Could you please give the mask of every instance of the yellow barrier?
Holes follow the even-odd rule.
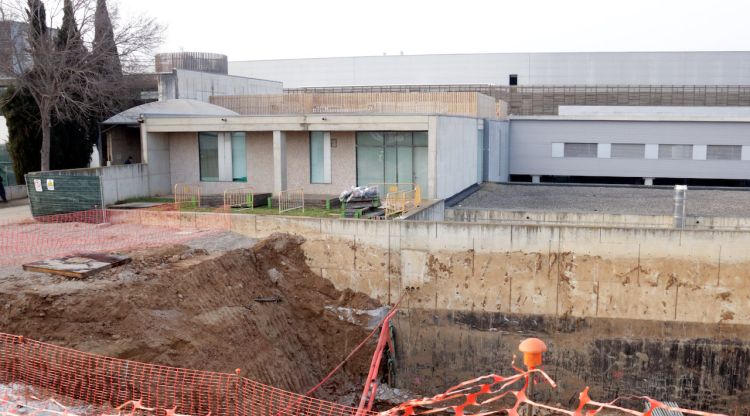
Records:
[[[174,201],[176,209],[187,208],[197,208],[201,206],[201,189],[199,184],[176,184],[174,187]]]
[[[254,209],[254,204],[255,188],[251,186],[247,186],[243,187],[224,190],[223,207],[225,211],[229,211],[233,208],[250,209],[250,210]]]
[[[415,208],[421,205],[421,191],[417,185],[414,190],[392,192],[388,193],[384,201],[385,215],[387,219],[398,215],[402,215]]]

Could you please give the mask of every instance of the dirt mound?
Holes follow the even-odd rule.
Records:
[[[341,317],[340,311],[371,310],[380,306],[373,300],[359,293],[337,291],[329,281],[312,273],[307,266],[300,245],[303,239],[286,235],[275,235],[251,248],[211,255],[204,250],[175,246],[133,253],[133,263],[81,281],[38,274],[25,274],[0,280],[0,331],[22,335],[81,350],[128,359],[181,367],[226,372],[241,368],[246,376],[290,391],[303,392],[314,385],[369,333],[365,321],[375,319],[367,314],[360,315],[357,324]],[[374,347],[372,342],[324,388],[338,397],[361,388]],[[324,392],[320,396],[335,397]]]

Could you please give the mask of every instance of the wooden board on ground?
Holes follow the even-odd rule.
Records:
[[[65,276],[77,279],[83,279],[93,275],[101,271],[129,263],[132,259],[126,256],[97,253],[86,253],[59,258],[43,260],[23,265],[23,269],[27,271],[47,273]]]
[[[165,204],[162,202],[131,202],[129,203],[124,203],[110,206],[109,208],[118,209],[140,209],[151,208]]]

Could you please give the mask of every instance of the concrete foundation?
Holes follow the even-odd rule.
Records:
[[[391,303],[405,295],[397,326],[399,385],[425,394],[443,390],[457,381],[490,372],[507,373],[520,337],[539,336],[550,344],[546,367],[561,386],[550,398],[567,404],[587,384],[597,399],[608,400],[635,392],[657,398],[677,401],[681,406],[723,411],[745,409],[750,401],[750,291],[746,284],[750,271],[750,232],[599,226],[522,225],[404,221],[379,222],[336,219],[241,215],[230,215],[232,230],[258,239],[280,231],[304,236],[303,248],[309,266],[340,289],[352,289]],[[199,223],[212,217],[199,213],[183,213],[182,223]],[[162,214],[144,211],[138,219],[163,224]]]

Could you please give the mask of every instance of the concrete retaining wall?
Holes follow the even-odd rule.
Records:
[[[459,208],[461,209],[445,209],[445,221],[501,223],[503,224],[550,225],[627,227],[644,228],[672,228],[674,223],[673,216],[653,215],[639,215],[596,213],[585,213],[550,211],[506,211],[496,210]],[[692,229],[745,230],[750,230],[750,219],[738,217],[714,217],[686,216],[685,228]]]
[[[410,211],[407,215],[403,216],[402,220],[417,221],[444,221],[445,204],[445,200],[439,200],[435,201],[431,201],[427,202],[423,201],[422,206],[415,210]]]
[[[307,239],[305,246],[310,266],[333,281],[337,287],[359,290],[383,301],[393,300],[408,289],[412,301],[425,307],[459,311],[498,312],[579,317],[595,317],[686,322],[750,324],[750,288],[746,284],[750,262],[750,232],[709,230],[679,230],[660,228],[636,228],[397,221],[382,222],[338,219],[242,215],[231,215],[232,230],[257,238],[263,238],[275,232],[297,233]],[[186,224],[209,220],[200,213],[182,213]]]
[[[104,204],[108,205],[120,201],[133,198],[145,197],[149,196],[149,166],[144,164],[130,164],[128,165],[120,165],[98,168],[96,170],[101,178],[102,186],[102,196]]]
[[[259,239],[280,231],[304,236],[303,248],[311,269],[332,281],[337,288],[361,291],[384,302],[393,302],[405,295],[396,325],[398,360],[397,385],[425,394],[441,391],[459,381],[487,373],[511,374],[510,363],[521,337],[540,336],[550,344],[545,367],[560,384],[559,389],[542,397],[572,407],[579,391],[590,385],[595,398],[606,400],[635,393],[676,401],[682,406],[717,411],[750,410],[750,287],[746,284],[750,276],[750,232],[640,228],[403,221],[373,221],[228,214],[231,230]],[[181,224],[219,223],[219,219],[200,213],[182,213]],[[160,212],[141,211],[141,221],[164,225]]]
[[[25,185],[15,185],[11,186],[5,186],[6,197],[10,202],[10,200],[23,199],[28,197],[27,193],[27,189]]]

